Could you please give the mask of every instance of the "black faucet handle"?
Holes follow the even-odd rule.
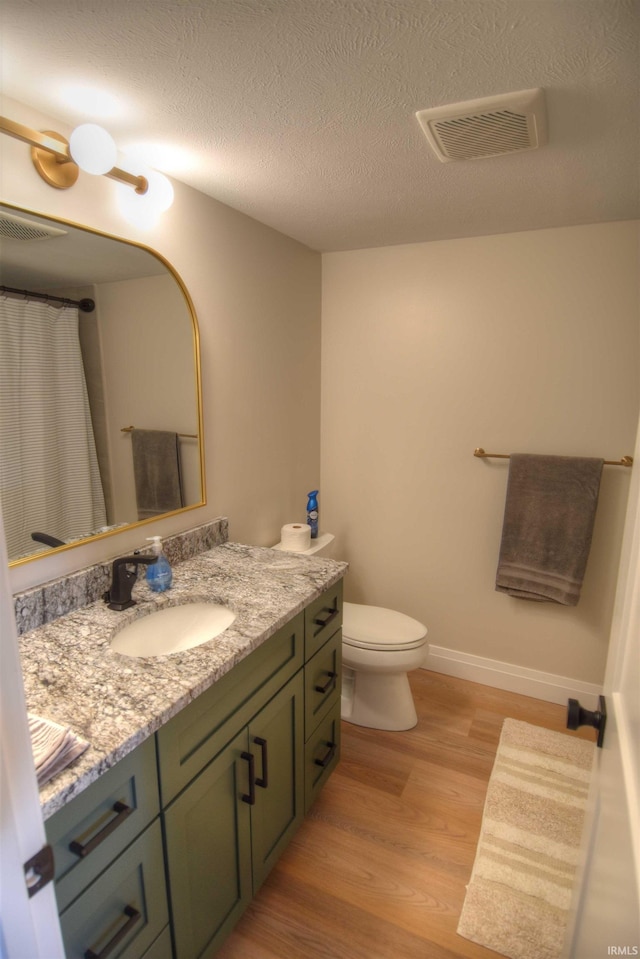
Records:
[[[156,562],[157,556],[134,555],[117,558],[112,565],[112,580],[110,589],[104,595],[104,599],[110,609],[118,611],[122,611],[135,605],[136,601],[132,597],[132,590],[137,578],[139,565],[151,565]]]

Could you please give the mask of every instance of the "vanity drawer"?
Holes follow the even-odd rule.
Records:
[[[92,883],[84,893],[61,914],[60,922],[67,959],[92,959],[108,955],[110,959],[139,959],[158,937],[168,922],[168,913],[160,821],[156,820],[128,849],[123,852],[101,876]]]
[[[331,710],[319,724],[305,746],[305,813],[307,812],[329,776],[338,764],[340,756],[340,741],[341,732],[340,701],[338,701]]]
[[[159,772],[162,805],[166,806],[221,750],[262,707],[303,665],[303,644],[304,614],[301,612],[182,711],[157,732]]]
[[[343,587],[341,580],[329,589],[309,605],[304,611],[305,621],[305,661],[309,660],[324,644],[331,635],[342,625],[343,607]]]
[[[305,665],[305,741],[309,738],[322,717],[335,703],[340,701],[342,672],[341,665],[342,641],[342,630],[338,629],[324,645]]]
[[[148,825],[159,812],[159,802],[155,742],[153,735],[44,823],[47,839],[53,849],[55,865],[55,886],[58,908],[61,913]]]

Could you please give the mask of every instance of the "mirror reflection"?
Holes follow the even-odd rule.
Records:
[[[10,564],[28,561],[56,548],[64,548],[204,503],[198,328],[188,293],[167,262],[147,248],[8,206],[0,206],[0,495]]]

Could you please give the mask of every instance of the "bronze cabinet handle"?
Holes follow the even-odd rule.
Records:
[[[324,767],[328,766],[335,754],[338,745],[334,742],[327,744],[329,748],[326,753],[323,757],[319,759],[315,759],[315,764]]]
[[[129,932],[132,928],[141,918],[141,913],[132,906],[128,905],[124,909],[124,914],[128,917],[127,921],[106,945],[100,953],[96,953],[90,948],[85,951],[84,955],[84,959],[105,959]]]
[[[332,609],[328,607],[324,607],[322,611],[328,613],[325,619],[320,618],[320,613],[313,621],[314,625],[321,627],[327,626],[339,613],[338,606]]]
[[[242,759],[248,762],[249,766],[249,793],[242,795],[242,801],[250,805],[255,805],[255,786],[256,782],[255,777],[255,759],[252,753],[244,751],[240,754]]]
[[[133,808],[120,801],[116,801],[113,806],[113,811],[118,814],[85,845],[78,840],[72,840],[69,845],[69,850],[81,858],[86,857],[98,846],[133,812]]]
[[[268,764],[267,743],[266,739],[259,737],[254,737],[254,744],[261,746],[262,760],[262,777],[255,780],[256,785],[262,788],[268,788]]]
[[[316,684],[314,688],[316,692],[323,694],[327,693],[329,689],[335,686],[335,681],[338,675],[336,672],[331,671],[327,671],[329,677],[327,681],[323,686]]]

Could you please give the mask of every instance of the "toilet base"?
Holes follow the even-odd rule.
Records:
[[[341,707],[341,719],[356,725],[383,730],[394,731],[408,730],[416,726],[418,719],[408,679],[407,672],[361,672],[345,667],[344,671]]]

